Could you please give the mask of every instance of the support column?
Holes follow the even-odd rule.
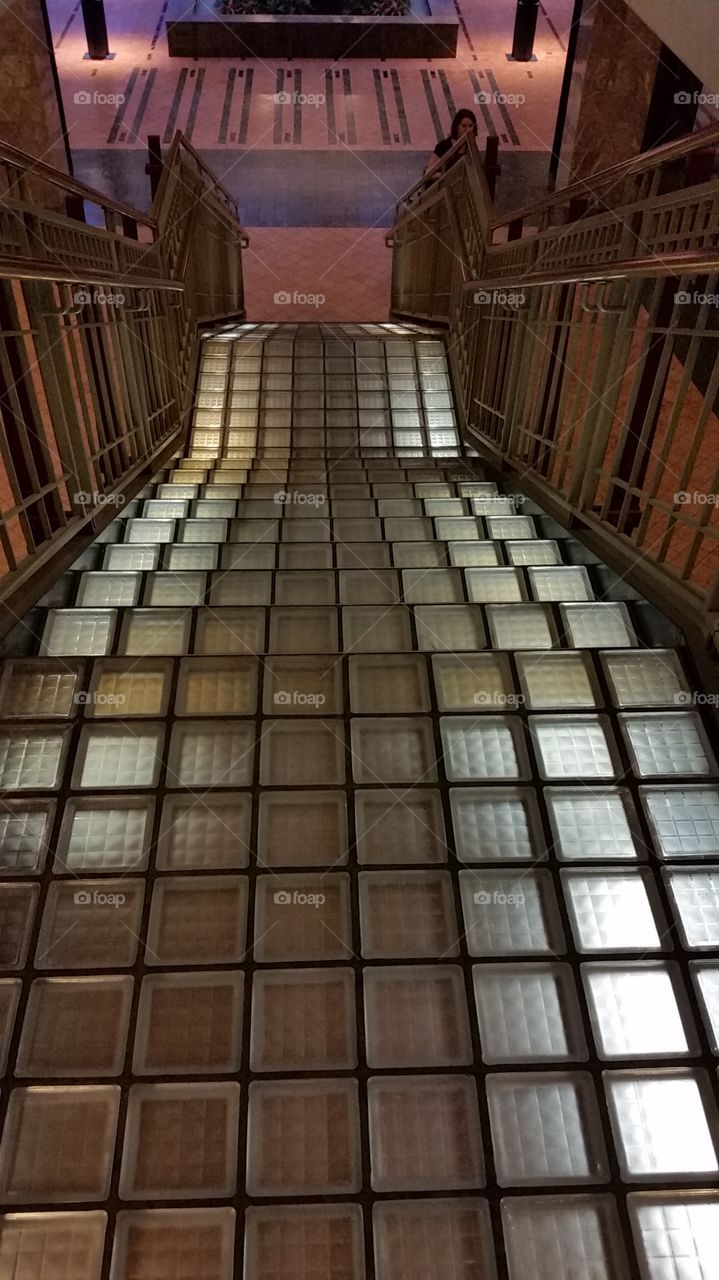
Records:
[[[539,0],[517,0],[517,2],[511,59],[515,61],[526,62],[533,60],[533,49],[539,6]]]

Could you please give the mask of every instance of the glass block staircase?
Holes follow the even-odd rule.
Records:
[[[678,631],[520,493],[504,493],[459,441],[442,343],[408,326],[244,326],[221,329],[203,341],[195,415],[185,454],[153,480],[10,635],[0,678],[0,1026],[6,1075],[0,1098],[0,1277],[4,1280],[685,1280],[716,1280],[719,1231],[719,782],[702,693]]]

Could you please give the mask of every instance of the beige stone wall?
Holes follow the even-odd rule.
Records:
[[[67,171],[67,162],[51,61],[52,55],[47,46],[40,0],[3,0],[0,10],[0,139],[20,148],[56,167]]]

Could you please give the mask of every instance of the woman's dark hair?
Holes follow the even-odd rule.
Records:
[[[475,115],[470,109],[461,109],[455,115],[452,121],[450,133],[450,137],[453,142],[457,141],[459,134],[459,126],[464,119],[469,119],[472,123],[475,137],[477,133],[477,120]]]

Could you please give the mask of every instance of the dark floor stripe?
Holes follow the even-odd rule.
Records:
[[[438,74],[445,102],[447,106],[451,123],[457,110],[451,91],[445,70],[439,70]]]
[[[381,75],[379,71],[375,68],[373,74],[377,106],[382,134],[382,139],[385,144],[389,144],[391,140]]]
[[[107,139],[108,143],[114,143],[117,139],[121,127],[123,123],[125,114],[128,109],[130,100],[139,74],[140,68],[133,68],[124,91],[124,99],[122,103],[118,108],[114,121]]]
[[[281,101],[277,101],[276,97],[274,110],[273,144],[277,145],[283,142],[283,105]],[[285,84],[285,74],[283,69],[278,68],[276,72],[276,83],[275,94],[280,95],[286,93]]]
[[[302,83],[302,74],[301,69],[297,68],[294,71],[294,92],[293,115],[293,143],[297,144],[301,144],[302,138],[302,107],[301,103]]]
[[[429,74],[426,69],[422,69],[421,74],[426,98],[438,141],[444,138],[445,134],[443,130],[435,101],[431,82]]]
[[[482,95],[487,94],[488,90],[484,87],[475,71],[469,70],[468,74],[473,87],[475,98],[475,112],[478,104],[485,127],[488,136],[496,136],[497,130],[488,107],[485,102],[481,101],[477,102],[477,95]]]
[[[496,78],[491,70],[485,69],[488,81],[495,96],[494,98],[495,104],[501,116],[510,139],[514,145],[519,145],[520,141],[519,137],[513,125],[509,112],[505,103],[499,100],[500,96],[500,91]]]
[[[348,145],[355,145],[357,141],[354,111],[354,107],[352,99],[351,74],[349,68],[344,68],[342,73],[347,139]]]
[[[139,137],[143,119],[154,84],[155,79],[157,75],[157,68],[152,68],[148,73],[142,72],[146,77],[140,102],[130,130],[132,139],[136,139]]]
[[[398,71],[393,68],[390,73],[395,101],[399,122],[402,143],[407,144],[411,141],[405,108],[402,95]]]
[[[244,78],[244,88],[241,113],[240,123],[238,135],[238,144],[243,145],[246,143],[248,134],[254,73],[253,68],[246,71]]]
[[[205,73],[205,69],[201,68],[198,70],[185,133],[187,137],[191,142],[195,125],[201,97]]]
[[[336,145],[337,141],[337,136],[334,95],[334,76],[331,68],[325,71],[325,85],[326,117],[328,141],[331,145]]]
[[[169,0],[164,0],[155,30],[151,42],[150,49],[153,53],[164,27],[164,22]]]
[[[56,50],[60,48],[80,8],[80,0],[77,0],[76,4],[68,18],[61,32],[57,42],[54,47]]]
[[[223,108],[218,135],[218,143],[226,143],[235,84],[237,75],[237,68],[231,68],[228,72]]]
[[[183,68],[179,73],[178,80],[173,100],[162,140],[166,144],[171,142],[175,132],[176,123],[188,73],[188,68]]]
[[[545,19],[550,28],[562,51],[566,53],[566,47],[561,38],[557,30],[544,5],[540,0],[539,7],[540,11]]]

